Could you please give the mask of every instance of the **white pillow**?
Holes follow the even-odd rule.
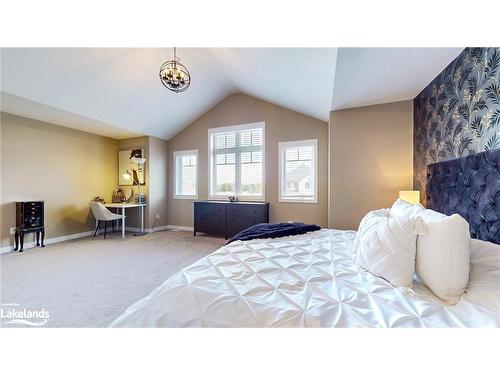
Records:
[[[383,208],[385,209],[380,209],[371,211],[363,217],[358,228],[354,242],[353,246],[353,250],[355,254],[356,253],[359,246],[360,237],[361,229],[362,228],[366,227],[366,221],[373,217],[373,216],[384,217],[388,217],[389,215],[390,210],[387,208]]]
[[[475,239],[471,239],[471,256],[469,278],[467,289],[468,296],[467,301],[471,301],[479,304],[484,307],[493,311],[500,311],[500,246],[491,242]]]
[[[407,218],[414,217],[421,213],[425,210],[424,206],[422,204],[418,203],[414,205],[398,198],[393,204],[390,210],[389,217],[403,217]]]
[[[378,215],[373,212],[369,212],[364,218],[358,232],[359,236],[356,259],[356,263],[368,271],[376,276],[384,279],[396,287],[411,287],[415,268],[415,260],[417,233],[420,229],[421,218],[391,218],[387,216]]]
[[[418,215],[425,221],[425,230],[419,235],[417,243],[416,272],[421,281],[425,284],[442,300],[448,304],[456,304],[467,287],[469,276],[471,239],[467,221],[457,214],[449,216],[427,209]]]

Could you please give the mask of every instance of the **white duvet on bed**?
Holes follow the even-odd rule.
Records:
[[[487,327],[500,327],[500,246],[474,240],[471,262],[470,282],[466,293],[456,305],[448,306],[443,304],[424,286],[416,282],[413,289],[395,288],[385,281],[372,275],[355,264],[352,248],[355,231],[322,230],[304,235],[268,240],[237,241],[223,247],[173,275],[148,296],[129,307],[126,312],[112,323],[112,327]]]

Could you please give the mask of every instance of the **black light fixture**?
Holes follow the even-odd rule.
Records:
[[[164,86],[168,89],[176,93],[183,92],[187,90],[191,82],[191,78],[189,72],[185,66],[179,62],[180,60],[176,55],[176,49],[174,46],[174,59],[167,61],[161,65],[159,75],[161,81]]]

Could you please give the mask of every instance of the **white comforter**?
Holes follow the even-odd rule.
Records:
[[[500,327],[500,246],[474,240],[471,258],[471,280],[467,292],[457,305],[449,306],[443,304],[424,286],[416,282],[412,290],[392,287],[389,283],[368,273],[355,264],[352,249],[355,231],[322,230],[304,235],[271,240],[238,241],[223,247],[173,275],[148,296],[132,305],[126,312],[111,324],[115,327],[473,327]]]

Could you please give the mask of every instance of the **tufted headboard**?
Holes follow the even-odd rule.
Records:
[[[427,208],[449,215],[455,213],[459,214],[469,222],[471,237],[500,244],[500,148],[492,151],[487,151],[452,160],[435,163],[427,166],[427,181],[426,190]]]

